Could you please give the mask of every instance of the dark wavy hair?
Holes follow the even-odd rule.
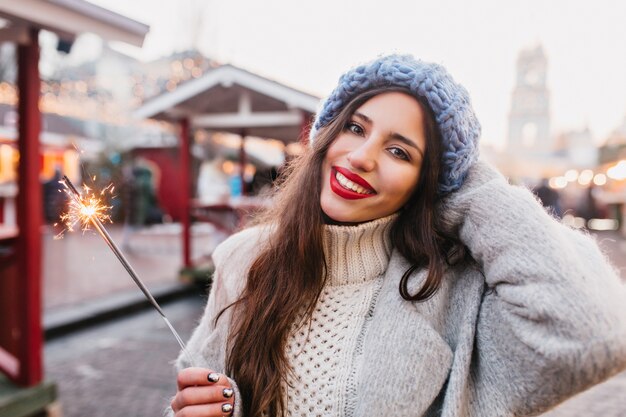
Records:
[[[272,235],[250,268],[245,287],[238,300],[222,310],[215,320],[228,308],[235,308],[227,348],[226,372],[236,380],[240,390],[244,416],[259,417],[265,412],[272,416],[285,416],[285,408],[282,381],[291,370],[285,350],[290,328],[303,308],[305,312],[302,323],[309,321],[326,281],[326,268],[323,246],[324,215],[320,207],[321,180],[321,168],[329,146],[345,127],[354,112],[369,99],[379,94],[394,91],[410,94],[405,89],[385,87],[364,92],[347,104],[336,118],[318,132],[313,145],[287,168],[277,189],[275,203],[264,215],[261,222],[271,223],[274,227]],[[424,130],[426,146],[418,183],[408,202],[401,210],[391,230],[391,239],[394,246],[412,264],[402,277],[399,290],[402,297],[409,301],[423,301],[432,296],[440,286],[446,265],[450,263],[451,255],[461,243],[455,237],[444,232],[438,223],[434,209],[439,198],[438,183],[442,150],[441,139],[432,111],[424,99],[416,98],[424,114]],[[414,270],[428,267],[428,276],[416,294],[410,294],[407,285]]]

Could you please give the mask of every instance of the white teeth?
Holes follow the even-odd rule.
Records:
[[[337,171],[336,174],[336,178],[339,183],[345,188],[349,189],[360,194],[372,194],[371,190],[366,190],[366,189],[357,184],[356,184],[348,179],[342,174]]]

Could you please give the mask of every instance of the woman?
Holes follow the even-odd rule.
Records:
[[[510,416],[537,414],[626,367],[626,328],[624,287],[591,238],[561,225],[547,214],[527,190],[511,186],[494,169],[477,160],[480,129],[467,94],[441,66],[391,54],[346,72],[319,112],[311,133],[312,145],[280,187],[276,205],[263,223],[230,237],[214,253],[216,271],[205,313],[187,346],[195,362],[191,365],[182,354],[178,361],[178,392],[170,404],[176,416],[283,416]]]

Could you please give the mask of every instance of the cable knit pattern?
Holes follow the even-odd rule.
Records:
[[[409,55],[387,55],[350,70],[341,76],[337,86],[321,105],[310,133],[310,141],[314,141],[318,130],[336,117],[347,103],[359,94],[380,87],[403,87],[416,96],[424,97],[433,111],[442,139],[443,146],[442,157],[442,170],[439,180],[439,191],[443,194],[460,188],[470,166],[477,160],[479,152],[478,145],[481,128],[470,102],[469,95],[464,87],[455,82],[443,66],[418,60]]]
[[[355,391],[356,385],[352,370],[359,360],[358,350],[366,324],[366,316],[373,306],[382,282],[382,276],[387,267],[392,248],[389,236],[389,231],[396,214],[357,226],[325,226],[324,248],[328,270],[327,283],[314,310],[310,323],[302,323],[302,314],[293,325],[287,343],[287,355],[293,370],[283,385],[287,398],[287,415],[295,417],[321,417],[345,415],[344,410],[348,394]]]

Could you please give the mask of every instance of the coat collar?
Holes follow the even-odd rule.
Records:
[[[361,368],[356,371],[358,398],[349,399],[347,409],[356,409],[355,416],[396,415],[403,415],[408,412],[412,415],[423,415],[442,389],[450,370],[453,356],[451,348],[436,329],[437,323],[438,310],[446,307],[441,305],[443,286],[436,296],[426,302],[417,304],[403,299],[399,292],[399,285],[402,275],[411,265],[394,249],[374,308],[368,316],[369,323],[363,336]],[[422,284],[426,276],[427,270],[416,271],[411,277],[410,289]]]

